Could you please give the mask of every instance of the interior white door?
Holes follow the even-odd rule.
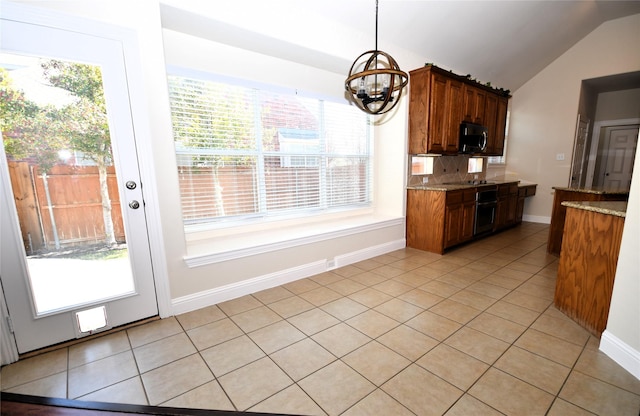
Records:
[[[607,127],[606,137],[609,143],[608,150],[608,154],[603,181],[604,187],[612,189],[630,189],[631,181],[635,156],[635,152],[638,141],[639,130],[639,126],[621,126],[619,127]]]
[[[126,253],[116,267],[105,273],[105,263],[85,264],[66,262],[64,273],[50,263],[39,265],[28,260],[18,218],[4,146],[0,149],[0,178],[2,186],[0,212],[1,239],[0,277],[18,350],[22,353],[157,315],[158,311],[149,243],[144,201],[128,92],[126,66],[121,42],[113,39],[18,21],[3,16],[0,25],[0,51],[4,53],[81,63],[99,67],[102,75],[117,188],[121,207],[111,207],[121,210]],[[55,292],[55,296],[46,299],[37,295]],[[55,211],[55,204],[49,202],[48,215]],[[116,281],[124,281],[120,289],[115,291]],[[57,236],[55,250],[61,249]],[[68,296],[73,292],[80,296]]]

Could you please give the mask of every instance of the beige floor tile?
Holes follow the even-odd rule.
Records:
[[[467,324],[467,326],[499,339],[508,343],[513,343],[527,328],[527,327],[492,314],[487,312],[484,312]]]
[[[400,325],[400,323],[374,310],[369,310],[346,321],[347,324],[353,327],[371,338],[376,338],[396,327]]]
[[[391,279],[373,286],[373,288],[389,295],[395,297],[414,289],[414,287]]]
[[[568,376],[571,369],[547,359],[517,347],[513,346],[507,350],[503,356],[495,363],[495,367],[511,375],[537,387],[553,395],[557,395]]]
[[[424,309],[427,309],[442,301],[444,298],[440,296],[424,291],[420,289],[415,289],[398,296],[399,300],[400,299],[415,305]]]
[[[446,299],[430,308],[429,311],[437,314],[462,324],[465,324],[481,313],[481,311],[472,307],[449,299]]]
[[[547,414],[547,416],[592,416],[595,414],[565,401],[557,397],[551,408]]]
[[[546,313],[544,313],[530,326],[532,328],[572,343],[582,347],[586,343],[590,336],[589,332],[568,318],[557,318]]]
[[[527,280],[533,276],[533,273],[516,270],[508,267],[509,265],[497,270],[492,274],[506,277],[523,282]]]
[[[457,286],[452,285],[437,280],[433,280],[419,287],[420,289],[425,291],[439,296],[445,298],[449,297],[462,289]]]
[[[356,265],[345,265],[347,266],[343,266],[331,271],[334,274],[344,278],[348,278],[355,275],[362,273],[364,271],[360,268],[356,267]],[[329,283],[325,283],[317,282],[323,284],[327,284]],[[379,267],[382,264],[378,264]],[[319,281],[317,280],[314,278],[315,281]]]
[[[377,260],[377,256],[376,258],[369,259],[358,262],[353,264],[353,266],[365,271],[368,271],[372,269],[377,268],[383,265],[384,264]]]
[[[494,273],[486,277],[478,283],[486,283],[491,284],[495,286],[501,287],[508,290],[512,290],[516,288],[522,284],[522,281],[503,276],[498,275]]]
[[[131,348],[126,332],[121,331],[116,333],[104,336],[80,343],[69,347],[69,368],[75,367],[113,355],[119,353],[132,349]]]
[[[216,304],[211,306],[207,307],[190,312],[175,316],[176,318],[182,326],[184,330],[188,330],[222,319],[226,318],[226,316]]]
[[[270,358],[266,357],[218,378],[220,384],[238,410],[244,411],[294,383]]]
[[[161,406],[186,408],[201,409],[207,409],[227,411],[231,411],[236,410],[233,405],[220,386],[218,382],[214,380],[187,392],[161,404]]]
[[[256,298],[261,302],[266,305],[294,296],[294,294],[281,286],[279,286],[268,289],[258,292],[251,295]]]
[[[79,397],[77,400],[88,401],[131,404],[148,405],[146,396],[140,376],[134,377],[84,396]]]
[[[332,290],[326,287],[320,287],[304,293],[298,295],[312,304],[316,306],[320,306],[330,302],[338,299],[342,297],[339,293]]]
[[[417,288],[428,283],[434,279],[425,276],[419,272],[415,271],[410,271],[393,278],[390,280],[411,286],[413,288]]]
[[[529,329],[516,341],[514,345],[538,355],[542,356],[567,367],[573,367],[581,352],[582,348],[576,345],[560,339],[532,329]]]
[[[25,359],[19,361],[15,363],[2,367],[0,375],[2,390],[7,389],[66,371],[68,364],[68,349],[62,349]]]
[[[410,360],[414,361],[426,353],[438,344],[436,340],[427,336],[420,332],[405,325],[400,325],[377,339],[377,341]]]
[[[437,278],[436,280],[455,286],[461,289],[464,289],[482,279],[472,276],[467,276],[459,274],[457,269]]]
[[[318,308],[313,309],[292,317],[288,319],[288,322],[292,324],[307,335],[309,336],[335,325],[339,323],[339,320],[323,310]]]
[[[270,397],[249,409],[251,412],[274,413],[280,413],[296,415],[323,416],[327,414],[297,385],[292,385]]]
[[[370,341],[371,339],[362,333],[346,324],[341,323],[314,335],[311,338],[337,357],[341,357]]]
[[[415,305],[396,298],[394,298],[374,308],[377,311],[399,322],[405,322],[423,312],[423,309]]]
[[[286,321],[278,322],[248,334],[249,336],[265,353],[270,354],[305,338],[305,334]]]
[[[466,289],[495,299],[500,299],[510,292],[510,290],[500,286],[492,284],[483,279],[483,280],[476,282]]]
[[[606,382],[634,393],[640,396],[640,380],[635,377],[620,366],[605,354],[598,350],[590,349],[584,349],[575,366],[575,370],[602,381]]]
[[[388,265],[402,270],[406,272],[420,267],[425,265],[425,263],[421,261],[417,258],[411,257],[404,258],[390,263]]]
[[[68,397],[74,399],[87,394],[138,375],[138,372],[132,351],[126,351],[118,354],[74,368],[69,370],[68,377]]]
[[[408,366],[411,362],[404,357],[391,350],[385,346],[375,341],[372,341],[343,357],[342,360],[348,365],[377,386],[381,385]]]
[[[360,291],[353,294],[349,295],[349,298],[353,300],[370,308],[377,306],[391,299],[391,296],[369,287],[369,288]]]
[[[459,329],[462,325],[454,321],[428,311],[426,311],[406,322],[405,325],[417,330],[428,336],[437,340],[442,341]]]
[[[367,310],[368,308],[362,304],[355,301],[349,298],[345,297],[321,306],[321,309],[327,312],[342,321],[346,320],[355,316]]]
[[[442,415],[464,392],[429,372],[418,366],[413,364],[390,380],[382,386],[381,389],[401,403],[415,414],[428,416],[433,415]]]
[[[284,288],[288,290],[297,295],[310,291],[317,288],[322,286],[310,278],[305,278],[307,279],[302,279],[283,285]]]
[[[226,318],[188,331],[186,332],[196,347],[200,351],[221,343],[237,337],[244,334],[240,329],[230,318]]]
[[[303,312],[314,308],[314,305],[307,301],[297,296],[294,296],[269,304],[269,308],[270,308],[281,316],[285,319]]]
[[[251,332],[279,321],[283,318],[264,305],[256,308],[234,315],[230,318],[235,322],[235,324],[246,333]]]
[[[455,293],[448,299],[450,299],[482,311],[486,309],[496,302],[496,299],[467,289],[465,289]]]
[[[505,296],[502,300],[509,302],[516,305],[521,306],[536,312],[542,312],[550,306],[553,300],[548,299],[544,299],[536,296],[532,296],[522,292],[518,292],[516,288],[516,290]]]
[[[375,386],[355,371],[341,361],[336,361],[298,382],[298,384],[322,409],[330,415],[337,415],[341,413],[375,390]]]
[[[248,336],[243,335],[200,352],[203,358],[216,377],[219,377],[265,356],[265,354]]]
[[[489,365],[455,349],[444,344],[440,344],[419,359],[416,363],[422,367],[446,381],[462,390],[467,390],[489,367]]]
[[[606,415],[635,416],[640,408],[640,396],[588,376],[576,371],[572,372],[560,393],[559,397],[569,402],[599,415]]]
[[[516,289],[518,292],[541,298],[552,301],[554,300],[555,287],[544,286],[534,283],[533,280],[537,278],[534,276],[528,281],[524,283]]]
[[[293,380],[297,381],[303,378],[336,360],[336,357],[310,338],[306,338],[298,342],[276,352],[270,356]]]
[[[420,275],[430,279],[437,279],[450,272],[450,270],[446,269],[436,269],[432,268],[431,263],[416,269],[412,270],[412,272]]]
[[[474,386],[469,390],[469,394],[490,406],[507,415],[526,415],[530,416],[545,415],[553,402],[554,396],[547,393],[499,370],[492,368],[486,372]]]
[[[353,280],[347,279],[343,279],[327,285],[328,288],[344,296],[357,292],[366,288],[364,285]]]
[[[499,416],[504,415],[486,404],[467,394],[465,394],[448,410],[445,416]]]
[[[370,271],[366,271],[362,273],[351,277],[350,279],[365,286],[365,287],[369,287],[382,282],[388,280],[387,278],[380,275],[375,274]]]
[[[405,416],[413,416],[413,413],[393,398],[380,389],[377,389],[343,413],[343,416],[361,416],[382,415]]]
[[[196,349],[189,338],[184,332],[152,343],[144,345],[133,350],[140,374],[195,353]]]
[[[404,271],[404,270],[391,266],[387,264],[378,268],[374,269],[370,271],[371,273],[379,275],[388,279],[401,275]]]
[[[218,306],[227,316],[231,316],[262,306],[262,303],[252,296],[250,295],[245,295],[245,296],[220,303]]]
[[[62,372],[56,374],[25,383],[15,387],[2,390],[7,392],[28,395],[67,399],[67,372]]]
[[[162,319],[144,324],[127,330],[127,332],[132,348],[135,348],[145,344],[183,332],[182,328],[174,316],[169,318]]]
[[[151,405],[158,405],[183,394],[195,388],[210,382],[215,378],[199,354],[195,354],[153,370],[142,375],[143,384],[147,393],[148,399]]]
[[[543,266],[529,264],[519,260],[509,264],[507,267],[511,269],[525,272],[529,273],[534,274],[541,270]]]
[[[500,300],[491,306],[485,311],[489,313],[528,327],[530,325],[539,317],[540,313],[511,303]]]
[[[506,351],[510,344],[470,328],[464,327],[459,330],[445,341],[446,344],[482,361],[488,364],[492,364]]]

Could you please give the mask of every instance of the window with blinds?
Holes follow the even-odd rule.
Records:
[[[179,178],[183,218],[186,225],[263,217],[286,216],[339,209],[360,208],[371,205],[372,159],[372,129],[367,115],[348,105],[208,80],[171,75],[168,80]]]

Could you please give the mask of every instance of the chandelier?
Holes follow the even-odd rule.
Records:
[[[395,107],[399,100],[402,89],[408,84],[408,75],[400,69],[395,59],[385,52],[378,50],[378,0],[376,2],[375,50],[364,52],[354,62],[345,81],[345,88],[351,95],[351,99],[361,110],[373,115],[386,113]]]

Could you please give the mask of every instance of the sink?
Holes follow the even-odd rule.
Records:
[[[449,182],[442,183],[445,185],[483,185],[496,184],[496,182],[484,180],[468,180],[470,181]]]

